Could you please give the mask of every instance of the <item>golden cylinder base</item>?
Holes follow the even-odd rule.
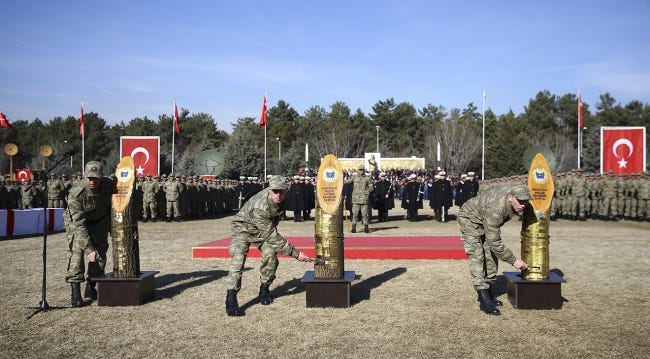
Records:
[[[344,249],[343,222],[342,207],[339,207],[335,214],[331,214],[324,212],[319,206],[315,210],[315,248],[316,258],[320,260],[315,264],[314,271],[314,278],[329,279],[338,279],[344,277]]]
[[[549,231],[550,221],[547,213],[541,212],[536,214],[531,206],[527,206],[524,212],[522,220],[521,245],[521,259],[528,264],[528,269],[522,272],[522,278],[529,280],[535,280],[548,279],[550,275],[549,258]]]

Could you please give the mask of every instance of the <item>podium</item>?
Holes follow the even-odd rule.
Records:
[[[315,279],[313,271],[307,271],[301,280],[306,286],[306,308],[318,307],[322,308],[326,307],[343,308],[350,308],[351,284],[355,277],[355,271],[344,271],[344,277],[337,279]]]
[[[142,271],[138,277],[132,278],[114,278],[110,272],[103,278],[93,278],[93,281],[97,282],[97,290],[98,294],[97,303],[98,306],[132,306],[141,305],[153,298],[155,289],[154,277],[160,271]]]
[[[561,284],[567,281],[552,271],[548,279],[530,280],[523,279],[520,272],[503,272],[507,279],[507,292],[509,301],[516,309],[561,309],[563,301],[561,294]]]

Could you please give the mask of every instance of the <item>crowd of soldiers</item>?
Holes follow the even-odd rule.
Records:
[[[575,169],[571,171],[557,174],[554,178],[554,184],[555,190],[549,213],[551,220],[563,219],[575,221],[585,221],[589,219],[608,221],[628,220],[639,221],[650,221],[650,172],[615,175],[612,170],[605,174],[586,173],[581,169]],[[482,186],[491,186],[513,181],[526,182],[527,176],[518,176],[516,177],[504,178],[482,182]]]
[[[138,175],[133,195],[140,221],[176,221],[201,219],[233,214],[252,196],[267,185],[265,179],[243,176],[236,180],[176,175]],[[593,219],[612,221],[621,219],[643,221],[650,221],[650,184],[648,172],[616,176],[611,172],[605,175],[585,173],[580,169],[556,175],[554,179],[555,191],[550,210],[551,220],[563,219],[582,221]],[[423,208],[426,201],[433,212],[433,219],[440,222],[446,222],[452,219],[447,210],[454,205],[460,206],[479,192],[479,182],[473,171],[451,179],[444,171],[416,171],[392,169],[387,171],[370,173],[375,188],[368,198],[371,219],[373,210],[377,211],[375,219],[380,222],[389,221],[388,211],[396,207],[396,203],[407,211],[407,220],[418,221],[418,210]],[[47,182],[27,180],[20,182],[0,177],[0,209],[23,209],[48,207],[65,209],[67,192],[84,178],[79,172],[70,178],[64,174],[57,178],[53,173]],[[284,219],[289,218],[297,222],[311,220],[312,211],[315,207],[316,187],[315,177],[296,175],[285,177],[290,186],[283,207]],[[481,189],[510,182],[526,182],[526,175],[480,181]],[[351,184],[345,184],[343,194],[345,210],[351,211]],[[345,179],[355,175],[355,171],[344,171]]]

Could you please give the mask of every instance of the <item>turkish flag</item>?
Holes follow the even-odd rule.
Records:
[[[263,100],[263,103],[261,112],[260,121],[260,126],[263,128],[265,128],[268,121],[267,101],[267,98],[265,93]]]
[[[15,172],[16,181],[23,182],[26,180],[30,180],[32,179],[32,175],[30,170],[28,169],[17,169]]]
[[[179,124],[179,114],[178,110],[175,99],[174,101],[174,110],[173,108],[174,113],[173,118],[174,116],[173,122],[173,126],[175,133],[179,134],[180,133]]]
[[[153,176],[158,175],[160,171],[159,160],[160,149],[159,144],[159,136],[122,136],[120,139],[120,148],[121,158],[128,156],[133,157],[136,176],[150,174]]]
[[[611,170],[617,175],[621,174],[642,173],[646,166],[646,140],[645,127],[601,127],[601,173],[606,173]]]
[[[3,127],[8,128],[15,131],[15,130],[11,124],[9,122],[5,115],[0,111],[0,127]]]

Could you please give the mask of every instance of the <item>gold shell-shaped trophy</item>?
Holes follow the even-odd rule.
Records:
[[[41,145],[39,148],[39,153],[42,157],[42,170],[46,170],[46,161],[47,157],[51,156],[53,152],[52,147],[48,145]]]
[[[343,183],[343,171],[340,163],[334,155],[329,154],[324,157],[319,168],[317,187],[318,204],[316,208],[315,221],[315,242],[316,264],[314,268],[314,278],[343,278],[344,273],[343,214],[341,202]]]
[[[522,272],[522,278],[530,280],[548,279],[550,274],[549,259],[549,232],[550,222],[549,211],[554,191],[554,185],[552,175],[552,169],[549,163],[554,167],[555,157],[549,149],[531,147],[524,153],[524,164],[530,169],[527,182],[532,198],[529,205],[525,208],[522,220],[521,243],[521,259],[528,264],[528,269]]]
[[[16,144],[12,143],[7,143],[4,147],[4,151],[9,157],[10,161],[10,166],[9,170],[11,181],[15,180],[15,174],[13,168],[13,156],[17,154],[18,152],[18,147]]]

